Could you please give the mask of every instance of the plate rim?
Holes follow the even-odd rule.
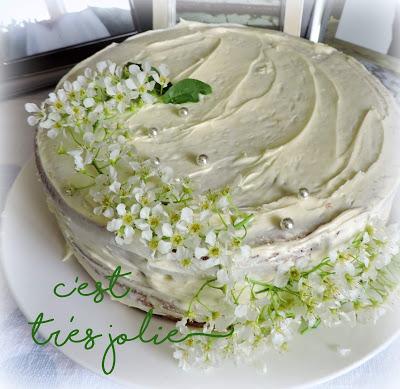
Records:
[[[31,315],[27,312],[26,307],[17,292],[10,279],[5,251],[3,241],[5,234],[4,232],[6,223],[5,223],[8,212],[13,196],[21,182],[26,179],[25,175],[34,164],[33,156],[31,156],[21,169],[7,193],[4,203],[4,207],[1,214],[0,233],[0,269],[6,282],[8,290],[24,317],[30,320]],[[385,340],[362,357],[331,373],[319,378],[312,378],[305,383],[291,386],[291,388],[307,388],[326,383],[332,380],[340,377],[359,367],[389,347],[396,339],[400,337],[400,327]],[[138,386],[138,384],[115,375],[104,376],[96,366],[91,364],[86,359],[82,358],[80,353],[73,354],[68,352],[68,348],[57,347],[50,343],[51,345],[68,358],[87,369],[101,379],[108,378],[112,383],[127,385],[131,387],[145,387],[142,385]],[[147,387],[157,387],[150,384]],[[35,173],[37,172],[34,166]]]

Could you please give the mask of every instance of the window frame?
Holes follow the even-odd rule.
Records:
[[[127,0],[130,6],[134,30],[123,34],[105,37],[95,40],[61,48],[9,61],[2,59],[0,65],[0,99],[13,97],[39,89],[49,87],[55,84],[64,73],[69,69],[86,58],[94,54],[112,43],[119,43],[132,36],[152,28],[152,1],[146,0]]]

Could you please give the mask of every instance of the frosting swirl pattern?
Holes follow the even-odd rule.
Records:
[[[150,32],[109,47],[76,66],[62,81],[76,77],[83,69],[110,57],[116,63],[150,60],[154,63],[166,63],[170,69],[173,82],[185,78],[195,78],[213,85],[213,93],[197,104],[186,104],[188,115],[179,115],[179,106],[159,104],[146,107],[126,118],[126,124],[136,132],[131,141],[141,156],[161,159],[161,164],[172,167],[178,176],[190,176],[200,192],[228,185],[232,188],[235,202],[240,208],[253,212],[256,216],[248,232],[247,242],[253,248],[251,261],[242,267],[265,265],[262,273],[269,274],[271,265],[306,253],[316,257],[347,240],[364,227],[368,220],[377,215],[385,221],[399,178],[400,160],[395,146],[399,140],[397,125],[399,115],[388,93],[359,63],[330,47],[290,37],[281,33],[229,25],[215,26],[182,22],[177,27],[161,32]],[[110,243],[111,235],[105,229],[87,230],[92,221],[102,227],[106,222],[92,213],[93,205],[86,199],[84,191],[70,198],[63,193],[63,185],[77,179],[72,161],[60,161],[52,140],[39,132],[37,139],[37,151],[39,170],[65,207],[58,216],[64,232],[82,251],[80,260],[88,270],[108,274],[116,264],[115,253],[125,265],[135,269],[134,280],[144,294],[160,301],[172,301],[178,307],[184,307],[186,297],[203,275],[186,274],[174,264],[157,263],[149,271],[139,248],[133,245],[121,249]],[[285,217],[293,218],[295,228],[287,231],[279,229],[280,220]],[[175,316],[180,308],[164,306],[158,312]],[[200,166],[195,162],[198,154],[208,154],[207,166]],[[296,195],[301,187],[309,189],[310,197],[305,200]],[[148,137],[149,127],[158,127],[158,137]],[[144,307],[137,297],[128,304]],[[66,217],[72,209],[75,216]],[[98,264],[91,265],[88,256]],[[172,273],[173,280],[164,278]]]

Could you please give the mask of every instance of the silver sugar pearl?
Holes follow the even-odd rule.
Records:
[[[208,161],[208,156],[205,154],[201,154],[197,156],[196,161],[197,165],[202,166],[203,166],[207,165]]]
[[[178,113],[180,117],[186,118],[189,114],[189,109],[186,107],[181,107],[180,109],[179,107]]]
[[[303,199],[307,199],[308,198],[310,194],[309,195],[309,190],[306,188],[300,188],[298,192],[298,194],[299,198]]]
[[[283,218],[280,223],[280,228],[283,230],[290,230],[294,228],[294,221],[290,218]]]
[[[155,157],[153,163],[154,161],[154,164],[158,166],[159,164],[160,166],[160,159],[157,157]]]
[[[154,127],[152,127],[148,129],[148,135],[152,137],[156,137],[158,134],[158,129]]]

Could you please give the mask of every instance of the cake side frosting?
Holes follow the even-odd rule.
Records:
[[[275,326],[284,332],[285,320],[313,329],[322,321],[328,323],[356,313],[360,307],[367,309],[384,299],[392,285],[386,285],[377,297],[375,282],[387,274],[392,257],[397,253],[397,236],[393,229],[381,230],[379,225],[386,222],[399,178],[400,165],[395,146],[399,139],[397,122],[399,116],[393,100],[376,79],[354,60],[325,45],[317,45],[279,33],[233,26],[211,26],[186,22],[170,30],[145,34],[104,50],[76,67],[59,83],[79,77],[86,67],[94,68],[99,60],[111,59],[121,66],[128,62],[143,63],[148,59],[156,66],[165,63],[170,67],[173,84],[185,78],[195,78],[212,85],[213,93],[202,97],[198,103],[185,103],[182,116],[182,105],[158,103],[140,106],[134,113],[122,112],[115,118],[126,126],[128,143],[138,155],[161,166],[172,167],[177,177],[189,177],[195,186],[195,194],[231,187],[232,199],[241,216],[251,215],[251,223],[243,228],[247,254],[213,263],[209,255],[196,255],[196,266],[182,266],[174,249],[165,257],[155,257],[137,233],[123,244],[114,238],[111,226],[123,219],[127,207],[122,203],[116,208],[121,219],[94,213],[96,192],[83,189],[93,177],[76,173],[76,162],[64,152],[71,147],[67,137],[60,146],[39,129],[36,139],[37,166],[62,232],[82,266],[96,279],[111,274],[117,265],[131,273],[120,286],[129,286],[132,292],[121,302],[173,318],[188,319],[206,323],[204,330],[221,330],[235,324],[238,330],[232,344],[240,343],[240,331],[250,331],[248,323],[253,323],[253,342],[271,342]],[[205,231],[204,238],[212,251],[216,233]],[[173,239],[171,226],[163,226],[164,243]],[[287,216],[294,221],[294,229],[281,228],[280,223]],[[199,154],[207,154],[207,165],[198,163]],[[307,188],[308,198],[297,196],[300,188]],[[272,309],[277,316],[265,318],[265,309]],[[82,190],[70,194],[70,186],[82,186]],[[297,296],[294,306],[286,304],[290,296]],[[188,349],[177,350],[182,362]],[[231,227],[242,224],[234,215]],[[181,206],[182,219],[189,210]],[[277,348],[284,348],[285,341],[278,341]]]

